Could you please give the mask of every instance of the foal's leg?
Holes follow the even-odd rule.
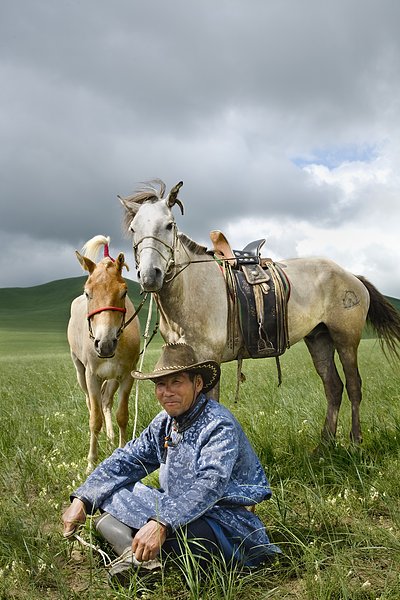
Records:
[[[125,379],[121,381],[119,391],[119,400],[116,415],[117,422],[119,427],[119,446],[122,447],[126,444],[127,440],[127,428],[129,417],[129,397],[132,387],[134,380],[129,373]]]
[[[350,436],[351,440],[355,443],[358,444],[362,442],[362,435],[360,421],[359,410],[362,397],[362,383],[358,368],[357,354],[358,342],[355,347],[350,345],[343,346],[336,342],[336,347],[344,370],[346,381],[346,388],[349,399],[351,403],[352,415],[352,426]]]
[[[305,342],[313,360],[314,365],[318,374],[322,380],[327,401],[327,413],[324,425],[322,431],[322,440],[328,442],[333,441],[336,435],[338,416],[342,400],[343,384],[338,373],[334,360],[334,356],[335,348],[331,337],[328,331],[305,337]]]
[[[102,408],[106,429],[106,434],[109,441],[114,446],[114,439],[115,439],[112,420],[112,409],[113,405],[114,395],[118,387],[118,381],[114,379],[110,379],[105,381],[102,386],[101,390],[102,396]]]
[[[90,446],[88,456],[88,460],[87,473],[90,473],[96,465],[98,458],[98,435],[101,430],[103,421],[103,415],[101,403],[101,380],[96,376],[86,372],[86,379],[87,387],[90,399],[90,415],[89,419],[90,435]]]
[[[71,355],[74,365],[76,369],[77,381],[85,395],[86,405],[90,414],[90,402],[89,393],[87,387],[85,373],[86,370],[84,364],[77,358],[75,354],[72,353]]]

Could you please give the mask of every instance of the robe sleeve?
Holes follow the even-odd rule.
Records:
[[[125,447],[116,449],[111,456],[106,459],[90,474],[86,480],[71,496],[79,498],[84,502],[86,507],[91,509],[90,512],[94,512],[102,503],[105,499],[114,493],[120,488],[129,484],[138,482],[147,475],[153,472],[160,466],[159,445],[160,420],[157,416],[138,438],[127,443]]]

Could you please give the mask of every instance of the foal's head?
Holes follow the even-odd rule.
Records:
[[[77,257],[83,268],[88,271],[89,275],[83,290],[87,300],[87,316],[90,336],[93,340],[95,350],[100,358],[110,358],[114,356],[118,341],[124,326],[126,309],[125,304],[125,299],[127,295],[127,286],[122,276],[122,270],[124,266],[128,268],[124,259],[124,254],[120,253],[115,261],[109,258],[105,258],[97,264],[90,259],[76,252]]]

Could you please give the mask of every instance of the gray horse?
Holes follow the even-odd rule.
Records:
[[[160,314],[160,330],[165,342],[184,341],[195,348],[199,360],[210,359],[220,362],[231,361],[246,355],[238,321],[234,323],[233,337],[228,317],[230,310],[226,284],[221,268],[207,250],[178,231],[171,209],[178,204],[183,215],[183,206],[177,195],[183,182],[178,183],[165,198],[165,184],[158,180],[131,196],[120,199],[125,209],[124,221],[126,228],[133,236],[133,248],[139,277],[143,290],[154,293]],[[280,265],[290,281],[291,291],[288,306],[288,333],[290,346],[304,339],[316,369],[323,383],[328,405],[322,436],[323,440],[333,440],[336,434],[338,415],[342,400],[343,384],[335,365],[334,356],[336,350],[343,366],[347,392],[352,406],[351,439],[358,444],[362,439],[359,410],[362,394],[357,358],[357,351],[365,323],[369,322],[392,355],[399,357],[400,327],[400,315],[376,288],[362,276],[357,277],[326,258],[298,258],[285,260]]]

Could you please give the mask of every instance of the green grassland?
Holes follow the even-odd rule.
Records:
[[[70,300],[81,291],[84,277],[23,290],[0,290],[0,559],[0,599],[116,599],[141,597],[170,600],[249,600],[284,599],[331,600],[400,599],[400,374],[398,365],[389,365],[375,339],[363,339],[360,346],[360,369],[365,393],[361,409],[364,440],[360,448],[349,442],[351,411],[345,396],[340,417],[336,446],[319,447],[319,434],[324,419],[326,404],[320,383],[303,342],[296,345],[281,357],[283,384],[278,388],[274,359],[244,361],[245,382],[242,386],[239,403],[233,402],[236,364],[222,365],[221,399],[240,420],[267,472],[273,491],[272,499],[259,505],[256,511],[265,524],[273,542],[279,545],[284,553],[279,563],[249,573],[224,570],[220,565],[211,565],[208,575],[199,582],[196,575],[177,565],[156,586],[133,580],[131,589],[111,589],[98,555],[62,539],[60,516],[70,493],[84,478],[89,437],[87,407],[76,380],[65,337]],[[138,431],[144,428],[158,410],[151,383],[141,382],[139,389]],[[155,340],[146,352],[144,369],[152,367],[159,353],[161,340]],[[102,434],[100,444],[101,458],[112,451]],[[134,413],[133,391],[131,407],[131,431]],[[92,531],[88,526],[83,534],[89,540]],[[134,283],[131,295],[138,291]]]

